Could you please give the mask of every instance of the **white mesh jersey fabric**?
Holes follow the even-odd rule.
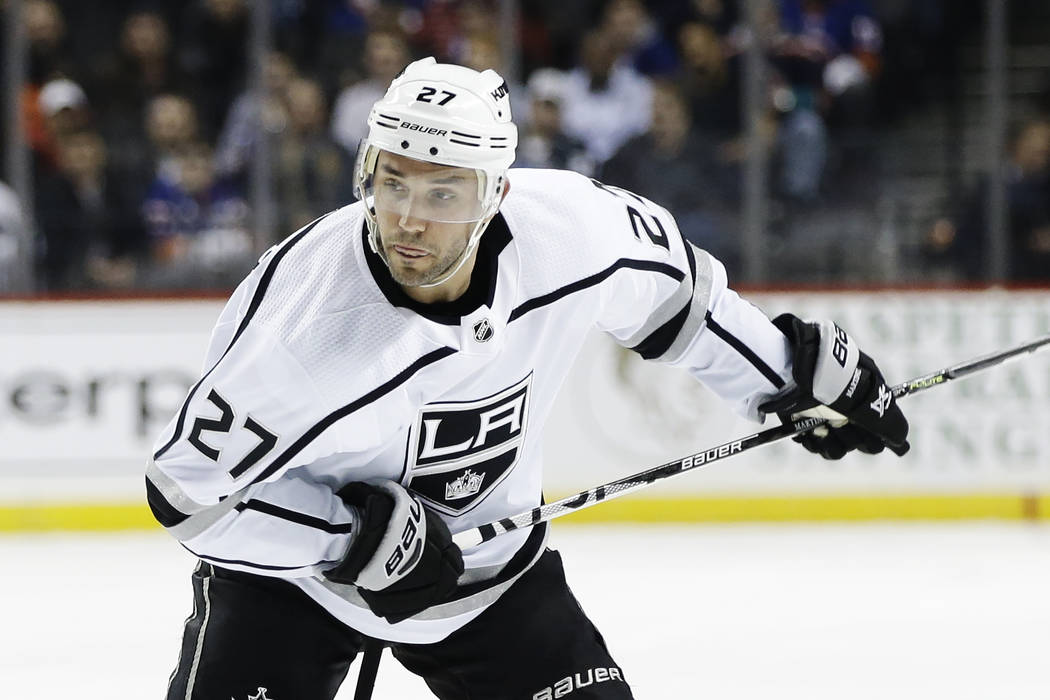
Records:
[[[364,260],[362,238],[363,215],[361,203],[357,203],[332,212],[301,240],[289,249],[276,270],[253,322],[268,326],[284,344],[313,380],[319,392],[335,406],[342,405],[393,376],[419,357],[439,347],[415,331],[398,310],[389,304],[375,283]]]

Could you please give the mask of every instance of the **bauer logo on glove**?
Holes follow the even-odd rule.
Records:
[[[399,576],[413,566],[421,554],[422,546],[421,540],[417,538],[422,512],[422,506],[419,501],[413,500],[408,512],[408,516],[402,536],[400,546],[396,547],[386,563],[385,568],[388,578],[393,576],[396,572]],[[400,567],[408,551],[412,551],[407,563]]]

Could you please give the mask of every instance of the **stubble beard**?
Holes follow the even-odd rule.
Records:
[[[466,248],[467,242],[462,243],[449,249],[439,258],[432,252],[422,261],[429,258],[430,264],[425,267],[412,267],[401,264],[399,255],[392,247],[394,243],[384,246],[392,278],[400,285],[408,287],[416,287],[432,283],[439,279],[449,271],[459,260]],[[409,241],[399,242],[409,246],[414,245]]]

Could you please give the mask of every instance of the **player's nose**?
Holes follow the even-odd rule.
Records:
[[[416,201],[415,195],[410,195],[400,202],[400,206],[397,212],[399,216],[399,227],[406,231],[421,231],[425,229],[426,225],[426,218],[419,215],[419,205]]]
[[[398,224],[401,229],[407,232],[420,232],[426,229],[426,221],[423,217],[413,216],[410,210],[407,207],[400,215]]]

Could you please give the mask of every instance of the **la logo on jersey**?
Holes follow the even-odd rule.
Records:
[[[270,698],[266,695],[267,691],[266,687],[258,687],[255,695],[249,695],[247,700],[277,700]],[[232,697],[231,700],[235,700]]]
[[[491,396],[471,401],[427,404],[420,410],[409,437],[408,464],[411,480],[409,485],[413,492],[438,511],[450,515],[464,514],[484,499],[511,471],[519,458],[527,424],[531,374],[520,382]]]

